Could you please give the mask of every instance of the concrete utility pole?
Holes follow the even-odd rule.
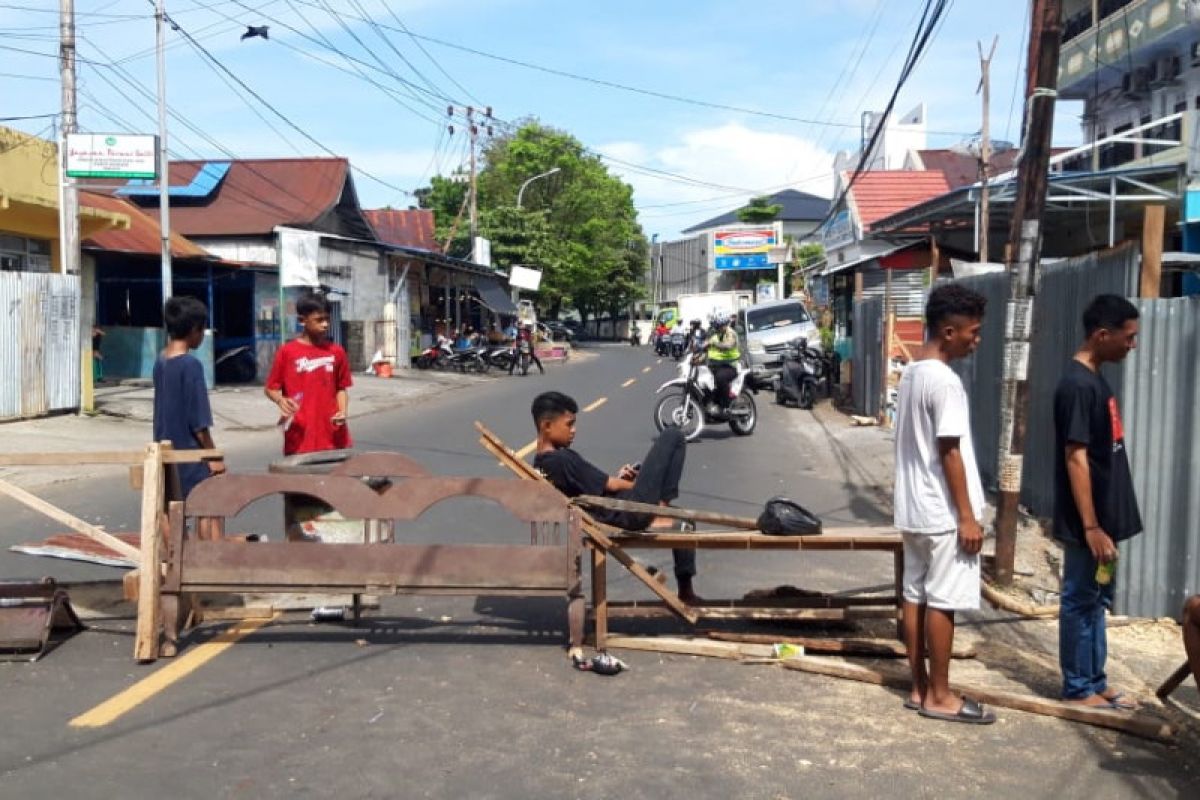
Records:
[[[999,500],[996,523],[997,536],[995,562],[996,580],[1004,586],[1012,582],[1015,558],[1016,528],[1022,478],[1028,410],[1028,369],[1033,318],[1033,296],[1037,290],[1041,240],[1040,222],[1047,189],[1061,34],[1061,0],[1034,0],[1027,67],[1027,98],[1015,202],[1010,233],[1011,285],[1007,306],[999,452]]]
[[[156,41],[159,171],[161,250],[161,288],[163,305],[173,293],[172,262],[170,246],[169,176],[169,163],[167,149],[167,115],[165,65],[165,26],[167,21],[164,0],[156,0]]]
[[[476,148],[479,129],[474,120],[474,111],[473,107],[467,107],[466,111],[468,132],[470,143],[469,169],[470,173],[469,196],[469,224],[471,243],[472,261],[477,263],[477,246],[476,239],[478,235],[477,180]]]
[[[989,192],[988,185],[991,153],[990,130],[990,66],[998,41],[998,36],[995,36],[988,55],[984,57],[981,43],[977,42],[981,66],[980,92],[982,97],[981,147],[980,156],[980,178],[981,184],[980,207],[980,226],[978,259],[981,263],[989,261]]]
[[[81,271],[80,230],[79,221],[78,189],[74,180],[67,178],[65,174],[67,136],[77,132],[76,87],[76,44],[74,0],[60,0],[60,66],[61,88],[61,137],[59,142],[62,164],[59,177],[61,189],[60,228],[60,261],[63,273],[78,275]],[[90,342],[90,330],[86,334]]]

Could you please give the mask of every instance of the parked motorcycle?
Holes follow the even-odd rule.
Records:
[[[488,371],[491,365],[487,357],[488,349],[484,346],[474,346],[453,352],[449,359],[449,365],[461,372],[473,372],[484,373]]]
[[[414,365],[419,369],[436,369],[443,370],[449,368],[454,353],[450,341],[444,337],[439,337],[436,342],[417,356]]]
[[[786,406],[790,402],[795,402],[800,409],[808,410],[813,408],[816,400],[818,382],[825,377],[828,370],[826,357],[822,352],[808,346],[807,338],[800,338],[790,343],[789,349],[784,355],[782,369],[776,392],[776,403]]]
[[[668,427],[680,427],[688,441],[696,440],[707,423],[728,423],[735,434],[741,436],[750,435],[756,427],[757,411],[751,392],[746,386],[746,379],[750,372],[742,363],[737,364],[737,375],[730,385],[731,402],[727,408],[721,409],[715,393],[715,379],[702,354],[679,364],[677,377],[661,385],[655,393],[664,395],[655,406],[654,419],[657,429],[661,431]]]
[[[513,347],[509,345],[490,347],[486,357],[491,366],[503,371],[507,371],[513,360]]]

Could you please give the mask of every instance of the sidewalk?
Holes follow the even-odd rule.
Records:
[[[0,432],[6,453],[141,450],[151,439],[154,389],[148,380],[104,384],[96,389],[96,415],[67,414],[0,424]],[[451,387],[478,384],[490,380],[485,376],[410,370],[388,379],[356,373],[350,393],[350,420],[419,402]],[[269,432],[273,436],[279,415],[275,406],[264,397],[261,385],[221,386],[209,392],[214,421],[214,437],[221,449],[234,450]],[[31,488],[123,471],[123,467],[87,465],[76,467],[0,467],[0,477],[27,488]]]

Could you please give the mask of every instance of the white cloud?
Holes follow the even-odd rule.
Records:
[[[643,225],[649,233],[659,232],[665,235],[729,208],[737,207],[752,195],[792,188],[827,197],[832,191],[832,154],[818,146],[809,138],[771,131],[757,130],[737,122],[729,122],[716,126],[685,131],[676,141],[656,147],[633,141],[618,141],[599,146],[597,150],[610,157],[691,178],[713,185],[690,185],[668,178],[646,174],[620,164],[610,163],[610,169],[635,187],[635,204],[642,210]]]

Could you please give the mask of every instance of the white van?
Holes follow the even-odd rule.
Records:
[[[807,339],[809,346],[817,349],[821,348],[819,331],[815,322],[802,303],[794,298],[761,303],[739,310],[735,325],[745,359],[752,372],[760,379],[773,379],[781,372],[783,355],[788,348],[789,343],[799,338]]]

